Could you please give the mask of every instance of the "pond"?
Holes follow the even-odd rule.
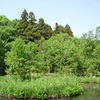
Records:
[[[55,100],[100,100],[100,84],[89,83],[86,83],[82,84],[82,85],[84,89],[84,93],[81,95],[69,98],[57,99]]]
[[[65,98],[53,99],[50,100],[100,100],[100,84],[89,83],[86,83],[82,84],[82,85],[84,89],[84,93],[81,95],[68,98]],[[0,99],[1,100],[7,100],[9,99],[1,98]],[[15,100],[14,98],[13,100]],[[18,99],[17,98],[17,100],[18,100]]]

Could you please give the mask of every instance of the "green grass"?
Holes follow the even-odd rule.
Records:
[[[85,83],[100,83],[100,77],[94,77],[90,76],[92,77],[80,77],[78,78],[80,82]]]
[[[17,79],[14,77],[7,76],[5,77],[0,77],[0,95],[2,96],[18,98],[37,98],[41,100],[44,100],[45,98],[56,97],[65,97],[77,95],[81,94],[83,90],[81,86],[77,80],[77,77],[73,77],[59,76],[43,76],[35,78],[34,77],[31,81],[25,80],[27,81],[21,81],[18,77]]]

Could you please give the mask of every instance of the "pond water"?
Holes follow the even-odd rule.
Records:
[[[82,84],[82,85],[84,89],[84,93],[81,95],[68,98],[65,98],[53,99],[50,100],[100,100],[100,84],[89,83],[86,83]],[[1,100],[7,100],[9,99],[1,98],[0,99]],[[14,98],[13,100],[15,100]]]
[[[86,83],[82,84],[82,85],[84,89],[84,93],[81,95],[69,98],[57,99],[55,100],[100,100],[100,84],[89,83]]]

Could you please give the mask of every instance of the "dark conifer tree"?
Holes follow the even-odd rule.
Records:
[[[44,37],[44,39],[48,39],[52,36],[53,32],[51,26],[45,23],[44,19],[42,18],[40,18],[38,24],[38,28],[39,28],[38,32],[40,33],[41,37]]]
[[[67,33],[71,36],[73,36],[73,33],[69,25],[67,23],[65,26],[65,33]]]
[[[21,21],[20,19],[16,27],[17,33],[20,37],[24,39],[26,36],[26,32],[25,32],[28,26],[28,14],[26,10],[24,10],[21,15]]]
[[[73,36],[73,33],[69,25],[67,23],[64,28],[63,26],[58,24],[57,22],[55,25],[55,31],[54,29],[55,34],[63,33],[67,33],[68,35]]]
[[[33,25],[36,23],[35,14],[33,12],[29,12],[29,14],[28,18],[29,22]]]

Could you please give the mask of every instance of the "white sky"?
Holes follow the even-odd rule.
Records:
[[[12,20],[13,19],[17,18],[19,19],[23,10],[25,9],[29,12],[31,11],[35,14],[36,18],[37,19],[42,18],[40,17],[44,18],[45,22],[49,24],[54,28],[56,22],[59,22],[57,23],[63,25],[69,24],[73,32],[74,36],[80,37],[84,33],[89,31],[90,30],[94,29],[94,31],[97,26],[100,26],[100,0],[0,0],[0,15],[4,15],[8,17],[8,18]]]

